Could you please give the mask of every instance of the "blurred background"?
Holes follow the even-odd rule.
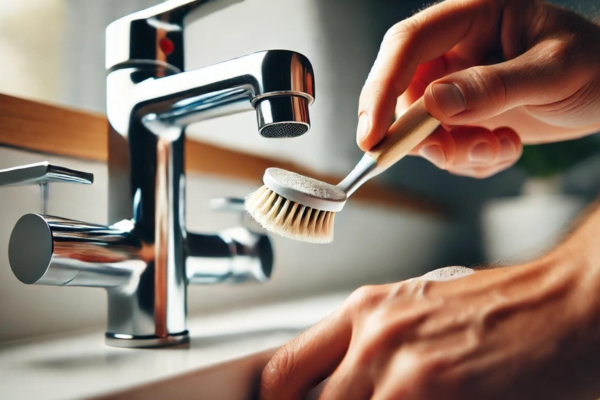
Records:
[[[291,161],[317,172],[345,175],[362,155],[355,144],[356,112],[360,91],[375,58],[383,35],[390,26],[424,7],[424,1],[409,0],[238,0],[213,12],[209,4],[193,13],[186,23],[186,69],[192,69],[259,50],[281,48],[299,51],[312,61],[316,79],[316,100],[311,109],[312,130],[307,134],[294,140],[275,141],[257,136],[254,112],[195,124],[187,130],[190,137],[242,151]],[[434,266],[517,262],[531,258],[553,244],[578,213],[600,193],[600,141],[597,134],[577,141],[526,148],[518,165],[489,179],[478,180],[453,176],[418,158],[407,157],[379,178],[382,183],[440,205],[449,216],[444,224],[452,239],[440,242]],[[0,50],[3,68],[0,77],[0,93],[101,113],[105,112],[104,32],[107,25],[117,18],[161,2],[153,0],[0,0]],[[600,14],[597,0],[554,1],[590,18]],[[390,237],[391,243],[407,241],[407,236]],[[414,252],[431,252],[424,243],[423,248],[415,247]],[[8,206],[5,198],[0,197],[1,207]]]
[[[311,110],[313,126],[308,135],[291,141],[271,141],[254,135],[254,116],[248,113],[198,124],[188,128],[190,136],[248,152],[291,160],[316,171],[345,174],[361,155],[354,142],[357,101],[361,88],[377,53],[381,39],[390,26],[424,7],[425,1],[378,0],[376,4],[367,0],[241,0],[213,13],[202,7],[189,17],[186,40],[186,68],[192,69],[255,51],[272,48],[294,49],[308,56],[316,70],[317,99]],[[0,17],[0,51],[3,55],[3,72],[0,76],[0,92],[98,112],[105,111],[104,32],[106,25],[117,18],[161,2],[157,0],[0,0],[3,11]],[[499,204],[492,199],[527,195],[556,195],[560,193],[577,196],[567,208],[589,202],[600,189],[600,175],[593,172],[599,167],[597,138],[591,137],[577,142],[528,148],[520,165],[489,179],[477,180],[452,176],[421,159],[407,158],[380,178],[389,184],[443,204],[463,224],[465,240],[447,262],[467,264],[484,261],[493,262],[510,255],[494,247],[512,248],[513,241],[503,244],[483,243],[486,236],[499,240],[500,233],[482,234],[482,209],[487,224],[496,224]],[[597,0],[564,0],[553,2],[591,18],[599,14]],[[562,219],[570,219],[573,213],[561,208]]]

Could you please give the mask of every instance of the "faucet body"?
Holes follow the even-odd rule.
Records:
[[[251,278],[261,281],[268,279],[273,261],[271,245],[266,235],[242,228],[233,228],[215,235],[204,235],[187,231],[185,224],[185,176],[184,163],[185,127],[196,121],[254,109],[257,113],[259,132],[266,137],[292,137],[301,135],[309,129],[308,105],[314,101],[314,79],[311,65],[307,58],[296,52],[281,50],[263,51],[191,71],[183,71],[183,21],[188,12],[207,1],[171,0],[113,22],[107,29],[107,114],[109,122],[109,227],[100,227],[49,216],[28,214],[17,224],[11,238],[12,270],[25,268],[34,261],[27,258],[20,241],[35,230],[48,244],[45,258],[37,261],[40,273],[26,274],[26,279],[40,284],[98,286],[106,288],[108,295],[108,324],[106,339],[108,344],[125,347],[149,347],[179,344],[188,340],[186,325],[186,288],[188,283],[213,283],[228,280],[236,282]]]

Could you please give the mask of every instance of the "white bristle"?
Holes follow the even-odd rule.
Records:
[[[261,226],[270,231],[291,239],[314,243],[328,243],[333,242],[334,212],[314,209],[286,199],[272,191],[267,186],[263,186],[258,190],[246,197],[245,204],[246,210]]]

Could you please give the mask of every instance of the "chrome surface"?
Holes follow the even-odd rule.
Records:
[[[86,184],[92,184],[94,179],[93,174],[66,168],[50,164],[47,162],[42,162],[1,170],[0,171],[0,186],[18,186],[40,184],[45,184],[55,182]]]
[[[12,232],[9,243],[9,259],[11,268],[18,279],[27,284],[103,287],[121,293],[131,292],[132,281],[139,280],[145,269],[145,263],[152,257],[132,232],[133,225],[127,221],[110,227],[36,214],[25,214],[16,224]]]
[[[149,348],[182,345],[189,343],[189,334],[187,330],[180,333],[167,336],[157,336],[153,335],[145,336],[137,336],[126,334],[116,334],[108,332],[105,335],[105,343],[110,346],[126,348]]]
[[[43,214],[47,214],[47,208],[49,192],[49,183],[63,183],[92,184],[94,178],[93,174],[50,164],[46,161],[42,162],[0,170],[0,187],[5,186],[21,186],[38,184],[40,187],[40,198],[41,204],[40,208]]]
[[[186,270],[188,282],[198,284],[217,283],[225,281],[236,282],[251,281],[266,282],[271,275],[273,263],[273,252],[271,243],[267,235],[255,232],[245,228],[235,227],[223,231],[216,235],[205,235],[188,233],[187,239],[188,255],[186,262]]]
[[[210,206],[212,210],[220,212],[234,212],[240,214],[240,225],[253,233],[258,234],[266,235],[267,231],[248,213],[246,212],[245,205],[245,198],[238,198],[228,197],[226,198],[215,198],[210,201]]]
[[[346,193],[347,197],[351,196],[361,185],[381,172],[378,168],[375,160],[367,154],[365,154],[353,169],[337,186]]]
[[[213,198],[210,203],[211,209],[215,211],[228,212],[236,212],[241,214],[245,214],[245,200],[242,198]]]
[[[159,62],[178,72],[183,70],[184,50],[183,46],[184,30],[184,21],[190,12],[204,4],[204,15],[243,1],[241,0],[221,0],[217,1],[205,0],[169,0],[157,5],[131,14],[113,22],[107,27],[106,34],[106,53],[105,62],[107,70],[133,62],[148,61]],[[170,47],[172,51],[162,51]]]
[[[262,136],[268,138],[276,138],[295,137],[300,136],[307,132],[310,128],[309,111],[308,113],[309,99],[299,96],[278,96],[264,99],[256,103],[259,131]]]
[[[186,288],[188,283],[240,282],[244,280],[265,281],[270,277],[273,263],[273,252],[269,238],[261,231],[246,227],[232,228],[213,235],[188,232],[185,226],[184,130],[190,123],[243,111],[256,110],[259,133],[268,137],[294,137],[306,132],[310,125],[308,107],[314,100],[314,80],[312,67],[307,58],[296,52],[281,50],[262,51],[199,69],[183,72],[183,19],[193,8],[208,2],[172,0],[115,21],[107,29],[107,113],[109,125],[109,228],[42,215],[26,215],[17,225],[11,241],[11,265],[19,279],[27,283],[105,287],[108,293],[108,321],[107,344],[126,347],[151,347],[179,344],[187,341],[186,314]],[[22,245],[30,233],[37,238],[29,248]],[[221,0],[214,3],[218,8],[238,1]]]

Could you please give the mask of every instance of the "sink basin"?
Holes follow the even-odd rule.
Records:
[[[108,399],[180,399],[195,398],[224,400],[255,399],[258,391],[261,371],[277,348],[332,311],[347,297],[348,293],[315,297],[204,316],[190,319],[189,328],[192,337],[188,345],[159,349],[125,349],[104,346],[103,329],[25,342],[8,342],[0,345],[0,392],[3,398],[34,399],[60,399],[83,398]]]

